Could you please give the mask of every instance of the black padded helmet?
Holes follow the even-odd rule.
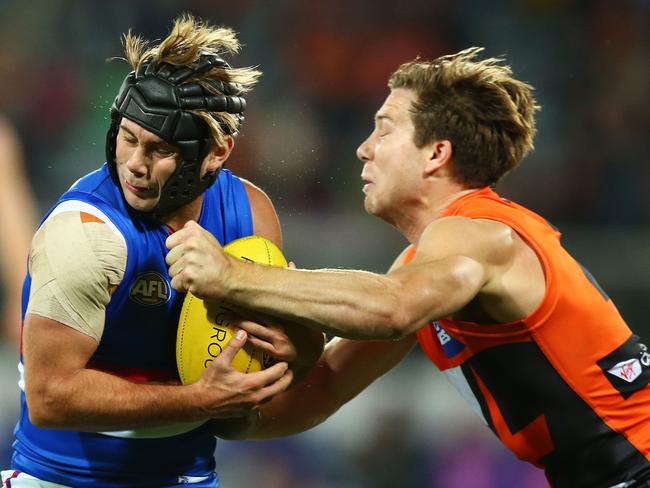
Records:
[[[211,132],[206,122],[190,111],[195,110],[205,110],[213,112],[226,112],[236,116],[237,126],[236,131],[222,124],[225,133],[233,135],[240,129],[246,104],[239,85],[215,80],[202,80],[210,86],[209,90],[197,82],[185,82],[191,77],[205,73],[214,68],[230,68],[227,62],[215,55],[202,55],[194,66],[179,66],[151,61],[142,64],[137,71],[133,71],[127,75],[110,110],[111,122],[106,141],[106,156],[110,173],[115,183],[121,188],[116,166],[116,139],[122,117],[126,117],[179,149],[180,160],[174,172],[162,188],[159,202],[151,213],[156,217],[164,216],[195,199],[215,182],[218,172],[207,173],[202,179],[200,174],[201,164],[211,147]]]

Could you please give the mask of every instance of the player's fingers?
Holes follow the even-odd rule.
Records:
[[[293,371],[289,369],[283,376],[273,383],[265,387],[260,391],[262,398],[261,403],[264,403],[268,401],[273,397],[289,388],[294,378]]]
[[[170,266],[168,272],[169,276],[173,278],[175,277],[182,272],[184,264],[182,260],[178,260]]]
[[[172,278],[170,282],[171,287],[175,290],[181,292],[185,292],[184,284],[179,276],[170,275]]]
[[[171,248],[167,254],[165,260],[168,266],[171,266],[179,260],[183,255],[185,251],[183,245],[178,245]]]
[[[254,336],[261,339],[272,340],[275,334],[274,330],[267,327],[258,323],[247,320],[241,319],[237,319],[236,326],[246,331],[250,336]]]
[[[224,362],[229,365],[231,365],[235,355],[244,345],[247,339],[247,334],[245,330],[239,329],[226,345],[216,361]]]
[[[183,228],[173,233],[166,239],[165,244],[168,249],[172,249],[182,243],[186,238],[187,232]]]
[[[183,228],[186,232],[188,236],[198,238],[200,243],[202,239],[206,239],[210,243],[218,243],[216,237],[211,233],[205,229],[199,224],[195,221],[190,220],[186,223]]]
[[[241,310],[238,315],[242,321],[246,320],[247,321],[252,322],[260,327],[262,327],[266,334],[276,335],[279,332],[284,334],[285,321],[264,313],[250,310]]]
[[[297,268],[296,264],[292,261],[291,260],[288,264],[288,268],[293,269],[297,269]]]
[[[252,373],[248,373],[248,377],[253,381],[258,383],[262,387],[274,383],[285,375],[288,369],[288,362],[279,362],[261,371]]]
[[[262,352],[272,353],[275,352],[274,346],[270,343],[262,339],[258,338],[251,334],[248,334],[248,342],[254,347],[262,350]]]

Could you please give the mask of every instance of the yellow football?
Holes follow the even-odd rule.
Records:
[[[225,305],[215,302],[201,300],[192,294],[187,292],[181,311],[177,333],[176,350],[177,367],[182,384],[189,384],[197,381],[205,369],[222,351],[233,335],[234,331],[231,322],[236,314]],[[232,241],[224,247],[224,251],[240,260],[273,266],[286,267],[287,262],[281,251],[270,240],[257,236],[249,236]],[[248,343],[235,354],[232,366],[245,373],[258,371],[263,368],[264,360],[263,353]]]

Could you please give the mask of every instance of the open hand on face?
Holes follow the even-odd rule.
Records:
[[[189,221],[180,229],[167,238],[166,243],[169,251],[166,257],[172,287],[179,292],[190,292],[202,299],[219,300],[223,298],[224,291],[222,285],[228,273],[229,265],[229,259],[217,239],[211,234],[194,221]]]
[[[236,353],[245,343],[247,339],[246,331],[240,330],[224,348],[222,353],[210,363],[195,386],[199,390],[206,416],[212,418],[243,417],[289,387],[293,379],[293,373],[286,362],[279,362],[268,368],[254,373],[242,373],[232,367],[232,362]]]

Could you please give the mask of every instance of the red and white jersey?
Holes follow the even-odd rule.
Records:
[[[445,210],[444,215],[493,220],[507,224],[537,253],[547,281],[545,297],[536,310],[524,319],[506,323],[483,324],[444,319],[431,324],[417,332],[420,345],[427,355],[448,378],[508,448],[520,458],[544,468],[548,479],[553,487],[608,487],[630,479],[645,479],[650,473],[650,355],[637,336],[633,334],[611,301],[588,272],[561,245],[559,232],[541,217],[485,188],[458,199]],[[414,247],[406,256],[405,262],[411,261],[416,251]]]

